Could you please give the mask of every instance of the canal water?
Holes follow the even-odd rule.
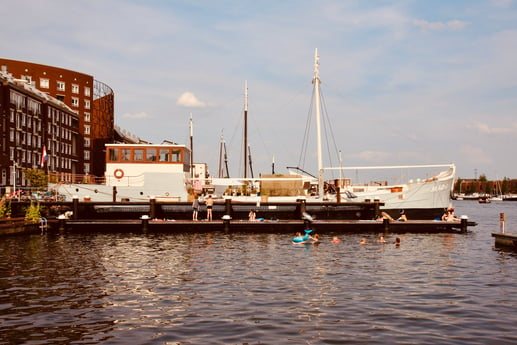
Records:
[[[491,233],[499,230],[499,212],[507,215],[506,230],[517,232],[517,201],[482,204],[472,201],[456,201],[456,215],[466,214],[479,224],[466,234],[412,234],[386,235],[387,244],[378,243],[376,233],[336,234],[342,242],[331,243],[332,234],[322,234],[322,242],[317,246],[292,245],[292,234],[135,234],[125,233],[57,234],[5,237],[0,239],[0,344],[415,344],[517,344],[517,253],[496,248]],[[402,244],[397,247],[392,243],[399,236]],[[358,244],[363,236],[369,244]]]

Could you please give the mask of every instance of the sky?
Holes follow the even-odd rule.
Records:
[[[418,0],[370,1],[322,0],[318,1],[270,0],[255,1],[151,0],[2,0],[0,28],[0,57],[66,68],[90,75],[111,87],[115,94],[115,124],[142,139],[155,143],[170,140],[189,146],[189,117],[193,119],[194,161],[207,164],[212,175],[218,175],[221,137],[226,144],[230,176],[242,176],[245,84],[248,89],[248,138],[254,175],[271,173],[273,159],[276,173],[286,173],[286,166],[298,166],[312,173],[317,172],[315,112],[312,99],[315,48],[318,49],[323,111],[322,126],[327,134],[323,137],[324,166],[343,166],[455,164],[458,178],[474,178],[484,174],[488,179],[517,178],[517,159],[513,156],[517,133],[517,0]]]

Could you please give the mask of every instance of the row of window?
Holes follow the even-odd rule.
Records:
[[[46,78],[40,78],[40,84],[39,88],[44,89],[49,89],[50,87],[50,80]],[[66,83],[63,81],[57,81],[56,84],[56,89],[59,91],[66,91]],[[75,94],[79,94],[80,92],[80,85],[71,83],[71,92]],[[84,96],[89,97],[91,96],[91,88],[86,86],[84,86]]]
[[[79,98],[77,97],[72,97],[71,100],[71,105],[75,107],[79,107]],[[90,109],[90,100],[84,100],[84,108],[86,109]]]
[[[27,132],[16,132],[11,127],[10,134],[10,141],[15,143],[17,147],[18,146],[22,145],[26,145],[30,147],[41,147],[41,136]]]
[[[147,162],[166,162],[179,163],[183,162],[182,157],[183,150],[179,148],[109,148],[107,160],[109,162],[120,162],[127,163],[134,162],[138,163]]]

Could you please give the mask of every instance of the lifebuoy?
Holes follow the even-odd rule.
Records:
[[[122,169],[118,169],[114,170],[114,177],[118,179],[121,179],[124,175],[124,173]]]

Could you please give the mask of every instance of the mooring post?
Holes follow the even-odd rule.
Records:
[[[72,207],[73,207],[72,219],[75,220],[80,219],[78,218],[79,208],[79,197],[75,195],[73,197],[73,203]]]
[[[390,222],[388,218],[383,218],[383,226],[384,232],[389,232],[389,224]]]
[[[505,213],[500,213],[500,231],[501,233],[505,233],[505,222],[506,218]]]
[[[60,231],[64,231],[66,227],[66,219],[65,215],[59,215],[58,218],[58,230]]]
[[[299,217],[304,218],[304,213],[306,213],[306,200],[302,199],[299,199],[300,206],[299,208],[300,212]]]
[[[143,232],[147,232],[148,231],[149,223],[149,218],[151,218],[147,215],[143,215],[141,216],[142,224],[142,228]]]
[[[225,215],[222,217],[223,221],[224,231],[227,232],[230,230],[230,224],[231,216],[229,215]]]
[[[231,217],[232,213],[231,199],[225,199],[225,215],[227,215]]]
[[[466,217],[462,217],[461,220],[461,231],[462,233],[466,233],[467,232],[468,218]]]
[[[156,200],[154,196],[150,198],[150,217],[151,219],[155,219],[156,217]]]
[[[377,217],[381,215],[380,210],[380,200],[378,199],[374,199],[374,217],[378,218]]]
[[[341,197],[340,188],[338,184],[336,182],[336,199],[337,203],[341,203]]]
[[[112,196],[112,200],[114,204],[116,201],[117,191],[117,187],[115,186],[113,186]]]

